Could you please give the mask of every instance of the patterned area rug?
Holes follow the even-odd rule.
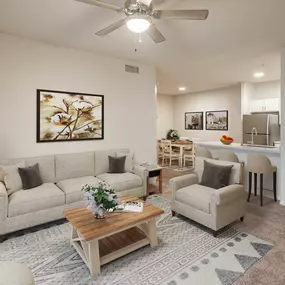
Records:
[[[158,235],[160,242],[158,248],[152,249],[148,246],[103,266],[100,276],[92,279],[87,268],[84,263],[69,243],[70,233],[70,225],[65,222],[58,222],[28,230],[10,236],[9,239],[0,244],[0,261],[8,261],[12,260],[27,264],[32,271],[37,285],[46,285],[50,284],[67,285],[162,285],[190,285],[230,285],[267,253],[274,246],[249,234],[239,232],[231,227],[222,232],[218,237],[214,238],[208,230],[182,217],[171,217],[170,201],[163,197],[154,195],[148,198],[151,203],[163,209],[165,213],[157,219]]]

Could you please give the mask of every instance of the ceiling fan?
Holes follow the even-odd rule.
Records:
[[[208,16],[209,12],[208,10],[153,10],[152,0],[126,0],[124,7],[120,7],[116,5],[99,0],[74,0],[81,2],[100,7],[119,12],[123,12],[127,17],[117,22],[116,22],[95,33],[99,36],[104,36],[118,29],[126,24],[131,31],[135,33],[141,33],[146,31],[155,43],[159,43],[165,41],[166,39],[153,23],[153,19],[158,20],[170,19],[173,20],[206,20]]]

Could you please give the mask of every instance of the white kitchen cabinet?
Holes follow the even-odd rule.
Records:
[[[262,99],[252,100],[251,103],[251,112],[273,112],[280,111],[280,102],[279,98],[271,98],[269,99]]]
[[[279,98],[270,98],[272,99],[268,99],[264,100],[266,101],[265,103],[266,111],[279,111],[280,109],[279,100],[280,102]]]
[[[264,110],[265,103],[264,101],[266,100],[252,100],[251,103],[251,112],[263,112]]]

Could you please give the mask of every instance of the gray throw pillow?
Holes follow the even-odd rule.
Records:
[[[116,157],[108,156],[109,158],[109,173],[124,173],[125,171],[125,166],[126,156]]]
[[[38,163],[35,165],[23,168],[18,168],[19,174],[21,178],[23,187],[24,191],[25,190],[37,187],[43,184],[40,174],[39,167]]]
[[[201,181],[201,185],[216,189],[220,189],[221,188],[229,185],[230,176],[233,165],[228,166],[224,166],[212,164],[204,160],[204,168]]]

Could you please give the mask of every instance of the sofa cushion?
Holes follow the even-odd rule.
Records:
[[[122,152],[116,152],[116,156],[119,157],[127,156],[126,157],[125,164],[125,171],[128,172],[133,172],[134,170],[134,153],[132,152],[124,152],[120,151]]]
[[[177,190],[176,195],[176,200],[180,202],[196,209],[204,212],[210,214],[210,210],[211,196],[212,194],[215,190],[211,188],[197,184],[193,184],[195,185],[188,186]]]
[[[130,173],[126,172],[126,173],[115,174],[111,173],[106,173],[98,175],[97,178],[107,183],[112,187],[113,187],[115,191],[119,192],[121,191],[128,190],[136,188],[143,186],[143,182],[142,178],[132,173]]]
[[[97,151],[95,153],[95,176],[106,173],[109,171],[109,161],[108,156],[116,156],[117,151],[118,152],[122,152],[127,153],[130,151],[127,149],[119,149],[117,150],[113,149],[115,150]]]
[[[66,194],[66,204],[69,204],[74,202],[81,201],[84,199],[84,193],[82,190],[81,192],[82,188],[85,184],[94,184],[96,185],[101,181],[99,180],[93,176],[84,176],[86,177],[81,177],[77,178],[62,180],[64,181],[57,182],[57,186]]]
[[[56,164],[56,181],[61,181],[66,179],[82,177],[87,176],[94,176],[95,172],[94,152],[85,152],[84,153],[66,154],[61,155],[57,155],[55,156]]]
[[[41,157],[26,158],[25,160],[26,166],[31,166],[37,163],[39,164],[39,167],[40,173],[43,183],[53,183],[56,181],[55,174],[55,157],[53,156],[39,156]]]
[[[52,183],[45,183],[40,186],[32,189],[26,190],[22,189],[14,193],[9,196],[8,209],[8,216],[12,217],[28,213],[36,212],[41,210],[48,209],[53,207],[60,206],[65,204],[65,195],[57,186]]]
[[[109,173],[124,173],[125,171],[125,166],[126,156],[116,157],[109,156],[108,158],[109,160]]]
[[[22,189],[22,181],[18,171],[19,166],[20,167],[25,167],[25,162],[23,161],[20,162],[14,165],[0,165],[0,173],[1,171],[3,178],[4,176],[4,181],[7,191],[8,195],[10,195],[21,189]]]
[[[26,167],[24,168],[18,168],[19,174],[21,178],[22,182],[23,189],[25,190],[34,188],[39,186],[43,184],[42,179],[40,174],[39,165],[37,162],[35,165]]]

